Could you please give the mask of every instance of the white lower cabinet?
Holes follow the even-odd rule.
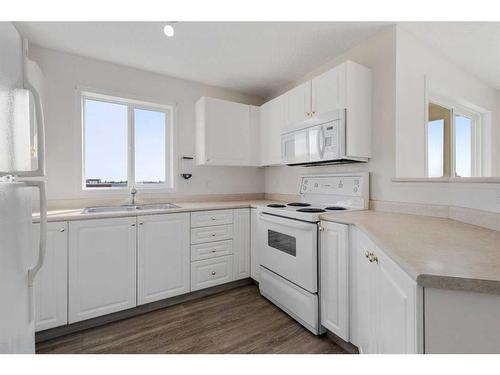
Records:
[[[233,276],[234,280],[244,279],[250,276],[250,208],[243,208],[241,209],[235,209],[233,215]]]
[[[250,245],[250,275],[253,280],[259,282],[260,277],[259,248],[259,239],[261,235],[259,224],[258,215],[258,209],[251,209],[251,219],[250,230],[251,234]]]
[[[190,213],[176,213],[174,214],[140,216],[137,218],[138,226],[137,253],[137,304],[140,305],[186,293],[190,291],[190,278],[189,274],[190,256]]]
[[[418,310],[419,290],[415,281],[411,278],[373,243],[365,234],[356,229],[354,234],[353,261],[356,263],[352,273],[353,285],[354,310],[351,323],[355,325],[356,334],[354,342],[362,353],[416,353],[421,352],[421,345],[419,331],[421,327]]]
[[[233,280],[233,256],[223,256],[215,258],[199,261],[191,263],[191,290],[194,291],[210,287],[229,282]]]
[[[328,222],[321,222],[320,253],[320,283],[321,305],[321,325],[346,341],[349,341],[349,294],[348,271],[349,267],[348,256],[348,226],[343,224],[339,224]]]
[[[64,325],[68,323],[67,310],[67,259],[68,255],[67,232],[67,222],[53,222],[47,224],[46,254],[43,265],[34,281],[35,311],[35,330],[40,331]],[[40,224],[33,224],[33,230],[34,246],[38,254]]]
[[[122,310],[136,306],[136,218],[132,217],[125,218],[98,219],[69,222],[69,324]]]

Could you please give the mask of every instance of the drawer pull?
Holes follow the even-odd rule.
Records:
[[[215,276],[213,275],[216,275],[216,273],[217,272],[213,271],[212,270],[211,275]]]
[[[216,220],[216,218],[217,217],[213,216],[212,215],[211,220]]]
[[[214,249],[210,252],[215,253],[216,251],[216,249]]]
[[[61,232],[65,232],[65,228],[60,228],[59,231]]]
[[[212,237],[216,236],[216,233],[212,233],[211,235]]]

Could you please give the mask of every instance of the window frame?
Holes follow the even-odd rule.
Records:
[[[424,130],[425,142],[425,148],[424,152],[425,158],[425,177],[430,179],[455,178],[468,178],[481,176],[482,168],[482,158],[481,137],[483,113],[456,102],[456,101],[433,94],[428,94],[425,103],[425,125]],[[429,113],[429,105],[431,103],[450,110],[450,122],[448,130],[444,129],[445,137],[444,142],[445,146],[444,155],[444,160],[448,159],[448,163],[444,162],[443,169],[444,172],[442,177],[430,177],[428,174],[429,167],[428,162],[428,135]],[[471,176],[456,176],[456,142],[455,138],[456,130],[456,115],[460,115],[472,119],[471,150]]]
[[[81,172],[79,178],[79,183],[81,191],[85,193],[122,193],[134,187],[140,191],[148,191],[160,193],[169,193],[177,191],[176,135],[176,106],[169,104],[162,104],[127,98],[100,92],[97,90],[80,88],[78,92],[80,114],[81,146],[80,154],[81,160]],[[102,102],[123,105],[127,106],[127,186],[123,187],[102,187],[94,188],[86,186],[85,165],[85,100],[101,101]],[[156,184],[148,184],[136,183],[135,178],[135,119],[134,110],[136,109],[159,112],[165,113],[165,182]]]

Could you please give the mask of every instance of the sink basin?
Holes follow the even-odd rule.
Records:
[[[180,208],[177,205],[169,203],[162,203],[158,204],[149,204],[137,205],[136,208],[138,210],[161,210],[165,209]]]
[[[117,212],[123,212],[134,211],[136,210],[136,206],[103,206],[101,207],[88,207],[83,209],[82,212],[83,214],[96,213]]]
[[[158,204],[152,204],[132,205],[112,206],[90,207],[84,208],[82,211],[83,214],[100,213],[127,212],[134,211],[159,210],[175,208],[179,207],[175,205],[170,203],[160,203]]]

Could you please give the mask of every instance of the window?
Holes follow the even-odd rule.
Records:
[[[147,188],[173,189],[173,140],[172,107],[168,106],[139,102],[96,94],[82,93],[83,145],[83,179],[82,184],[84,189],[96,189],[100,188],[115,189],[132,187]]]
[[[481,115],[460,107],[451,105],[446,106],[430,101],[428,105],[428,116],[426,132],[427,162],[426,172],[428,177],[469,177],[480,176],[480,161],[481,161],[479,137]]]

